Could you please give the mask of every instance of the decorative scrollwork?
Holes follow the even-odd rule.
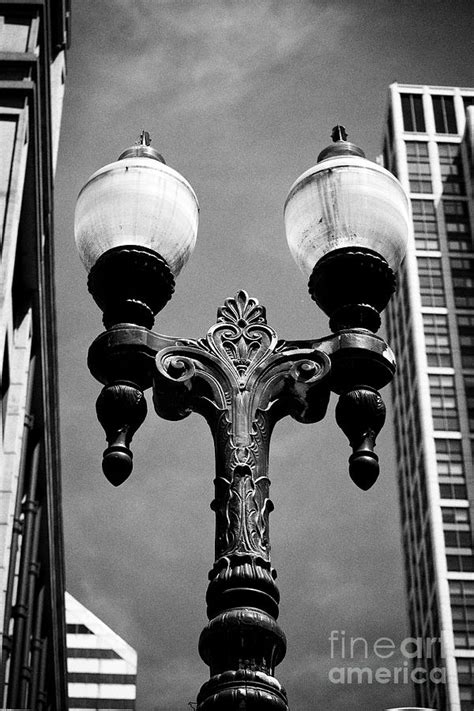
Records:
[[[267,325],[265,309],[260,305],[256,299],[249,297],[245,291],[240,290],[235,297],[226,299],[224,305],[218,309],[217,323],[209,330],[206,338],[198,342],[200,346],[224,360],[232,371],[237,374],[239,388],[244,389],[246,380],[258,363],[275,348],[277,341],[276,332]]]
[[[296,362],[290,371],[291,376],[298,382],[308,383],[309,381],[316,381],[324,366],[323,363],[319,363],[314,360],[302,360],[297,362]]]
[[[164,349],[156,356],[156,365],[158,370],[164,377],[168,377],[174,382],[182,382],[186,380],[190,380],[195,374],[195,367],[193,362],[189,357],[173,355],[173,349]]]
[[[193,360],[185,355],[176,354],[173,347],[168,347],[161,350],[156,356],[156,373],[160,376],[155,381],[153,395],[155,409],[160,416],[166,419],[175,420],[186,418],[192,411],[192,393],[193,381],[196,370]]]

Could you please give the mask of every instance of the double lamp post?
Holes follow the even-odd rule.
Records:
[[[284,341],[267,323],[264,307],[242,290],[218,309],[217,321],[202,339],[172,338],[153,331],[154,318],[172,296],[175,278],[190,256],[196,240],[199,208],[196,196],[188,181],[164,162],[144,131],[138,144],[124,151],[117,161],[95,172],[80,192],[76,208],[75,233],[79,253],[89,273],[88,288],[102,311],[105,330],[90,346],[88,362],[92,375],[104,385],[97,402],[97,413],[109,443],[103,458],[103,470],[110,483],[118,487],[132,472],[131,438],[146,416],[145,389],[153,388],[154,408],[160,417],[175,421],[197,411],[207,419],[215,443],[215,497],[211,505],[216,515],[215,557],[206,598],[209,622],[199,637],[199,653],[211,671],[197,698],[198,711],[231,711],[235,709],[288,711],[287,695],[273,672],[286,653],[286,639],[277,622],[279,595],[270,559],[269,515],[274,506],[269,497],[268,456],[271,433],[276,422],[288,414],[301,423],[319,422],[325,415],[331,391],[339,395],[335,417],[353,448],[348,470],[355,484],[366,491],[376,480],[379,470],[374,441],[385,420],[385,408],[378,390],[390,382],[396,369],[393,353],[377,332],[381,315],[395,289],[395,273],[403,258],[409,230],[408,200],[398,180],[385,169],[366,159],[361,149],[347,141],[342,125],[333,130],[333,143],[320,153],[317,164],[301,175],[290,190],[285,206],[285,225],[290,252],[309,279],[309,295],[328,316],[331,334],[319,339]]]

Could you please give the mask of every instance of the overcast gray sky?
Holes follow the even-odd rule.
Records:
[[[166,160],[192,183],[201,204],[201,220],[196,251],[179,278],[175,296],[155,322],[158,332],[200,338],[215,321],[217,307],[242,287],[267,307],[268,321],[283,339],[319,337],[328,332],[327,321],[307,296],[306,281],[290,258],[284,234],[282,208],[290,186],[330,141],[331,127],[339,121],[372,160],[380,152],[388,85],[392,82],[471,86],[472,3],[467,0],[356,0],[352,1],[214,0],[76,0],[73,4],[72,36],[56,188],[56,261],[67,583],[69,591],[137,649],[139,658],[138,711],[176,711],[188,708],[209,672],[197,653],[197,640],[205,622],[206,575],[213,562],[214,520],[208,505],[213,496],[213,444],[205,423],[196,415],[176,424],[159,420],[152,409],[134,440],[134,475],[117,490],[101,474],[101,457],[105,442],[94,408],[100,388],[86,369],[87,346],[102,329],[100,313],[87,292],[86,276],[73,245],[73,211],[77,193],[92,171],[115,159],[145,128]],[[288,653],[275,674],[287,689],[292,711],[360,709],[374,711],[412,701],[408,685],[333,685],[328,678],[330,668],[350,663],[330,656],[329,636],[332,629],[369,640],[387,636],[399,645],[407,633],[392,433],[387,425],[377,444],[383,471],[373,491],[359,492],[346,474],[350,446],[334,422],[334,400],[324,423],[303,426],[291,420],[279,423],[273,436],[270,469],[275,510],[271,516],[272,557],[282,597],[280,622],[288,638]],[[379,667],[380,659],[350,659],[352,665]],[[395,654],[386,666],[401,664],[404,657]],[[389,391],[383,394],[391,412]]]

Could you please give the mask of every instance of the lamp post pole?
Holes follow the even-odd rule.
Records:
[[[216,517],[215,561],[210,573],[206,600],[209,621],[200,636],[199,653],[210,669],[210,678],[202,687],[196,700],[199,711],[229,711],[237,709],[286,711],[288,707],[286,693],[273,674],[286,652],[285,636],[277,623],[279,595],[270,558],[269,515],[273,508],[269,493],[268,456],[271,433],[276,421],[288,415],[305,424],[320,421],[325,415],[331,391],[340,395],[335,416],[353,448],[349,468],[351,477],[361,489],[368,489],[378,477],[378,459],[374,452],[375,439],[384,422],[385,409],[378,390],[392,380],[395,369],[393,354],[377,333],[381,312],[394,289],[394,273],[380,250],[358,244],[337,246],[316,259],[310,277],[310,293],[329,316],[332,334],[319,339],[283,341],[267,323],[264,307],[242,290],[218,308],[217,321],[202,339],[174,339],[152,331],[153,318],[173,292],[173,259],[152,247],[129,242],[124,244],[110,245],[92,263],[88,288],[103,311],[106,330],[91,345],[88,362],[91,372],[104,386],[97,403],[97,415],[105,430],[108,444],[103,461],[104,473],[115,486],[123,482],[132,470],[131,438],[146,416],[145,389],[152,387],[154,407],[159,416],[175,421],[197,411],[209,423],[215,446],[215,495],[211,505]],[[322,154],[321,163],[330,160],[364,168],[367,162],[360,150],[347,142],[338,127],[335,146]],[[101,204],[114,187],[99,187],[99,199],[85,197],[75,220],[78,245],[92,231],[83,225],[90,217],[92,204]],[[304,174],[291,191],[287,203],[287,212],[296,209],[300,235],[305,208],[295,204],[303,198],[314,177]],[[142,170],[146,161],[159,161],[145,142],[123,155]],[[128,171],[116,162],[108,173],[120,172],[129,181]],[[189,191],[182,213],[190,214]],[[334,289],[335,276],[341,284]]]

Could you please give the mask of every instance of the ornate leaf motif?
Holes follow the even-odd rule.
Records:
[[[225,512],[226,526],[223,555],[228,556],[235,554],[252,554],[268,559],[268,518],[267,507],[269,484],[268,478],[262,477],[256,480],[252,476],[252,469],[247,465],[237,465],[233,472],[232,481],[224,493],[223,509]]]
[[[254,421],[250,422],[246,446],[240,445],[235,441],[244,433],[235,432],[228,412],[222,412],[215,431],[217,459],[216,486],[216,495],[212,507],[216,513],[216,554],[217,558],[245,555],[256,556],[261,559],[269,561],[268,513],[273,509],[269,497],[270,482],[267,475],[269,431],[267,419],[264,413],[258,410]]]
[[[232,323],[242,328],[255,323],[262,324],[266,324],[266,312],[264,307],[260,305],[256,299],[248,295],[246,291],[240,290],[235,297],[227,298],[223,306],[219,307],[217,314],[219,323]]]
[[[276,333],[267,325],[265,309],[255,298],[249,296],[246,291],[240,290],[235,297],[226,299],[225,304],[218,309],[217,322],[209,331],[205,339],[200,341],[200,345],[219,357],[224,359],[235,373],[240,390],[244,388],[246,379],[256,365],[265,357],[272,353],[277,343]]]

